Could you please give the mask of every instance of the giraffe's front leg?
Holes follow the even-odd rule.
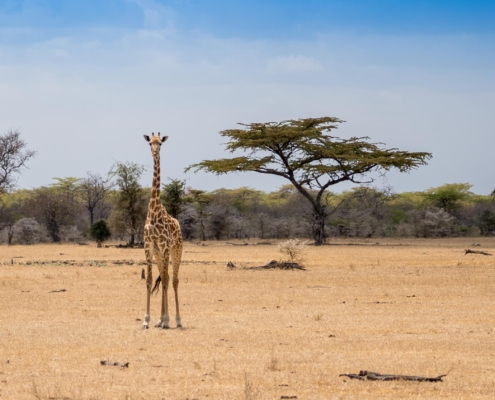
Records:
[[[147,266],[146,284],[147,290],[147,300],[146,313],[144,317],[143,329],[149,329],[150,313],[150,302],[152,286],[152,250],[148,247],[145,251]]]
[[[169,329],[169,319],[167,299],[167,292],[169,281],[168,269],[169,253],[168,249],[162,247],[156,246],[159,248],[155,248],[155,257],[157,261],[159,271],[161,279],[162,289],[162,297],[161,316],[155,327],[160,327],[165,329]]]
[[[169,324],[168,301],[167,294],[168,290],[169,278],[168,272],[166,269],[163,275],[162,273],[162,299],[161,316],[159,322],[154,327],[161,327],[164,329],[169,329]]]

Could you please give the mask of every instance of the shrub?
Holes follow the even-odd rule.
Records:
[[[91,226],[90,232],[90,236],[97,242],[97,247],[102,247],[102,242],[103,242],[111,237],[111,232],[106,222],[107,221],[101,220]]]
[[[288,258],[281,260],[293,263],[300,262],[303,260],[305,249],[306,242],[299,242],[298,240],[290,239],[279,244],[278,247],[279,252],[283,254],[283,255]]]
[[[13,238],[15,243],[22,244],[34,244],[42,242],[48,242],[49,240],[48,234],[46,228],[41,225],[37,222],[35,218],[21,218],[14,226],[14,233]]]

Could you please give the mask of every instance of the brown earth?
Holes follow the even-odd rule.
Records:
[[[280,257],[276,246],[239,246],[209,242],[207,246],[186,244],[180,276],[180,298],[183,329],[141,329],[145,305],[145,287],[141,275],[143,250],[70,245],[0,246],[0,399],[272,399],[293,398],[302,399],[449,398],[466,399],[495,398],[495,257],[463,253],[469,248],[495,254],[495,239],[468,238],[443,240],[333,240],[332,245],[320,247],[308,246],[303,264],[308,270],[244,270],[239,267],[261,265]],[[442,382],[383,382],[355,381],[338,374],[357,374],[361,369],[390,374],[436,376],[449,372]],[[159,299],[152,298],[152,323],[158,319]],[[230,270],[225,266],[231,260],[238,268]],[[128,367],[108,365],[114,362]]]

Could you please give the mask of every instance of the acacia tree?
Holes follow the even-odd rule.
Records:
[[[312,228],[315,245],[321,245],[324,241],[324,226],[328,213],[325,192],[329,187],[345,181],[356,183],[369,183],[374,180],[366,175],[373,171],[385,172],[394,168],[403,173],[422,165],[433,155],[425,152],[405,152],[394,148],[388,149],[379,147],[381,143],[370,143],[368,137],[354,137],[343,139],[325,134],[338,127],[342,120],[332,117],[320,117],[278,122],[241,124],[246,129],[235,129],[220,131],[221,135],[229,139],[225,147],[232,153],[241,150],[249,155],[213,160],[206,160],[188,167],[185,171],[192,169],[221,174],[232,172],[245,172],[250,171],[279,176],[289,180],[311,205]]]

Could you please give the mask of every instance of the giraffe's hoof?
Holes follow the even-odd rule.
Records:
[[[169,329],[169,326],[165,324],[163,325],[163,329]]]
[[[161,328],[163,324],[161,321],[159,322],[154,326],[157,328]]]
[[[182,324],[177,324],[177,328],[182,328],[183,327]]]
[[[143,324],[142,329],[148,329],[148,325],[147,324]]]

